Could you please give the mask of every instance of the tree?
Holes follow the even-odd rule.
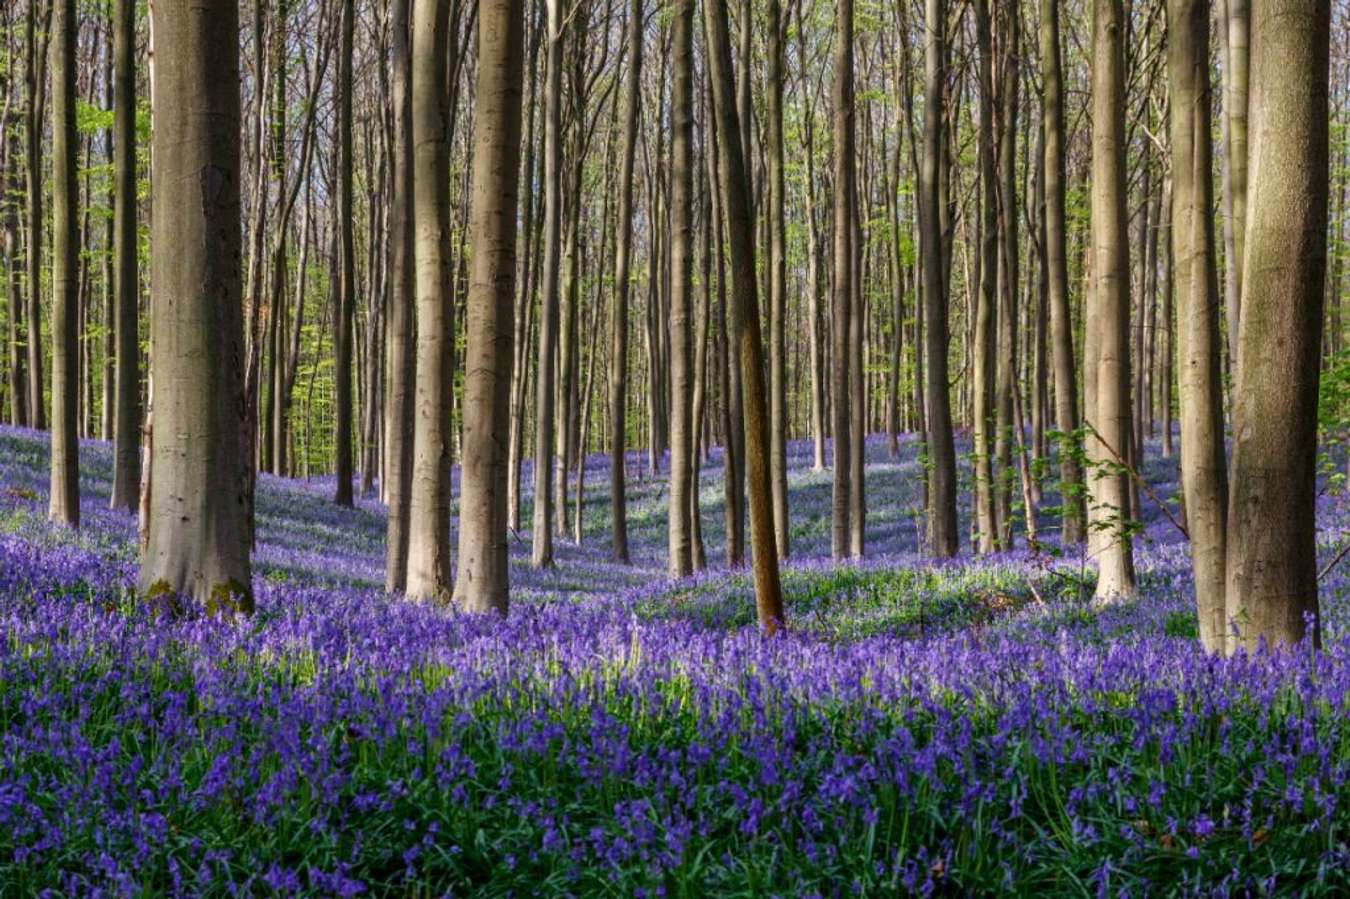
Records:
[[[1097,505],[1099,537],[1097,598],[1109,601],[1134,594],[1135,578],[1129,522],[1129,493],[1125,465],[1131,433],[1129,350],[1129,274],[1125,163],[1126,139],[1124,123],[1125,101],[1124,60],[1125,26],[1122,0],[1092,0],[1092,194],[1091,235],[1093,284],[1086,317],[1095,337],[1095,352],[1087,355],[1095,371],[1095,390],[1089,390],[1088,428],[1091,433],[1088,448]]]
[[[135,0],[114,0],[113,17],[113,151],[114,187],[113,236],[116,363],[112,507],[130,509],[136,506],[140,477],[140,438],[137,233],[136,222],[135,70]]]
[[[629,70],[625,101],[623,145],[619,184],[615,262],[615,297],[610,378],[610,424],[612,536],[612,554],[615,561],[625,564],[629,562],[626,497],[626,432],[628,345],[633,200],[634,159],[637,142],[641,103],[642,41],[642,13],[640,0],[634,0],[629,15]],[[675,551],[676,531],[683,519],[675,504],[675,473],[672,468],[672,489],[670,523],[672,553],[670,566],[673,574],[678,566]]]
[[[388,508],[385,590],[399,593],[406,588],[412,491],[413,442],[411,428],[414,417],[414,384],[416,372],[413,217],[412,86],[409,21],[411,0],[392,0],[390,10],[391,120],[391,183],[389,207],[387,353],[385,446],[387,482],[385,486]]]
[[[975,7],[976,34],[979,51],[979,114],[978,152],[980,188],[980,279],[976,296],[972,380],[972,453],[974,468],[974,504],[978,552],[993,553],[998,548],[999,532],[994,503],[993,460],[994,395],[996,371],[996,256],[998,249],[997,211],[997,177],[995,168],[993,108],[994,87],[992,34],[988,0],[977,0]]]
[[[1225,569],[1228,489],[1223,420],[1218,288],[1213,221],[1212,153],[1210,131],[1209,36],[1208,4],[1199,0],[1171,0],[1168,7],[1168,66],[1171,103],[1172,239],[1178,309],[1178,351],[1181,359],[1180,376],[1182,471],[1201,642],[1209,652],[1222,652],[1226,642]]]
[[[534,568],[552,567],[553,562],[553,487],[554,399],[559,309],[559,268],[561,248],[561,182],[562,172],[561,133],[563,25],[562,0],[547,0],[547,42],[545,88],[544,163],[545,184],[542,288],[536,384],[536,449],[534,467],[534,495],[531,562]]]
[[[352,135],[353,126],[352,77],[355,0],[341,0],[341,45],[339,50],[337,95],[338,101],[338,217],[341,248],[338,316],[334,344],[335,353],[336,457],[336,480],[335,503],[344,506],[353,506],[353,398],[352,381],[353,335],[355,307],[355,252],[353,202],[353,158]]]
[[[153,102],[152,191],[156,199],[153,221],[151,359],[156,384],[156,424],[151,443],[147,536],[140,569],[140,589],[150,594],[184,594],[206,604],[208,610],[253,611],[246,497],[251,465],[246,455],[241,282],[240,165],[240,90],[238,42],[219,38],[239,33],[238,0],[201,0],[195,4],[157,3],[151,7],[158,54]]]
[[[693,134],[694,87],[693,60],[694,0],[680,0],[674,11],[674,64],[672,102],[673,144],[671,199],[672,213],[671,238],[670,336],[671,400],[671,476],[669,540],[669,572],[678,578],[694,571],[694,520],[699,512],[694,481],[696,422],[693,418],[693,336],[692,332],[693,202],[694,183]],[[639,51],[635,45],[629,52],[635,57]],[[641,5],[634,1],[634,14]]]
[[[1224,20],[1219,27],[1225,51],[1222,56],[1225,85],[1223,106],[1227,151],[1225,186],[1229,251],[1226,255],[1228,274],[1227,309],[1229,336],[1233,359],[1240,359],[1239,339],[1249,172],[1248,134],[1251,52],[1250,42],[1251,0],[1223,0]]]
[[[786,322],[787,307],[785,194],[783,118],[784,67],[783,16],[779,0],[769,0],[767,12],[768,22],[768,140],[767,155],[768,205],[769,330],[771,475],[776,544],[780,558],[787,558],[790,550],[786,444],[788,431]]]
[[[76,39],[78,26],[74,0],[55,0],[53,15],[52,65],[53,201],[53,282],[55,290],[52,307],[52,422],[50,463],[51,468],[49,518],[64,525],[80,525],[78,419],[79,397],[79,265],[80,235],[78,227],[79,188],[76,167]]]
[[[921,242],[925,326],[927,451],[928,455],[928,539],[931,552],[938,557],[952,557],[958,550],[959,535],[956,512],[956,475],[948,374],[948,296],[943,244],[946,238],[941,220],[943,206],[940,171],[943,150],[943,107],[946,54],[945,43],[946,16],[944,0],[925,0],[926,18],[925,74],[926,86],[920,192]]]
[[[850,367],[862,360],[853,358],[851,336],[854,274],[855,162],[856,145],[854,119],[853,6],[851,0],[844,0],[836,5],[836,53],[834,71],[834,270],[832,308],[832,355],[831,359],[833,458],[832,522],[832,549],[834,558],[839,561],[852,555],[851,491],[853,430],[850,406],[854,398],[850,381]]]
[[[448,108],[450,100],[447,86],[451,3],[459,0],[412,0],[411,129],[413,152],[413,224],[415,236],[415,298],[417,314],[415,407],[407,591],[411,597],[449,602],[452,594],[449,530],[452,452],[450,427],[453,333],[450,258]]]
[[[468,333],[464,402],[465,420],[459,562],[454,594],[457,604],[471,611],[507,611],[509,588],[507,529],[507,442],[509,435],[509,393],[513,353],[517,192],[521,151],[524,0],[480,0],[478,70],[475,103],[474,166],[471,221],[473,266],[468,299]]]
[[[46,23],[48,15],[40,15],[38,0],[29,0],[25,22],[26,146],[26,194],[28,213],[27,232],[27,289],[28,409],[28,426],[40,430],[46,428],[42,348],[41,299],[42,248],[44,241],[44,209],[42,185],[42,143],[46,47]],[[40,43],[37,35],[39,31],[44,32]],[[44,26],[39,29],[39,18]]]
[[[1234,628],[1228,649],[1293,644],[1310,632],[1315,645],[1320,641],[1315,520],[1317,408],[1327,247],[1329,138],[1328,99],[1330,8],[1329,0],[1271,0],[1258,6],[1252,24],[1251,71],[1251,113],[1253,142],[1249,175],[1248,218],[1243,262],[1237,381],[1234,393],[1232,468],[1227,537],[1227,611]]]
[[[731,257],[734,337],[738,345],[744,389],[744,415],[756,608],[760,627],[765,634],[775,634],[783,621],[783,605],[776,550],[768,458],[769,452],[767,409],[754,256],[753,226],[739,118],[735,103],[729,29],[725,4],[704,4],[704,19],[708,50],[708,75],[711,82],[718,138],[720,189]]]
[[[1061,501],[1063,520],[1062,542],[1066,544],[1080,543],[1084,538],[1085,511],[1082,493],[1082,474],[1079,458],[1078,392],[1073,343],[1073,324],[1069,301],[1067,255],[1065,145],[1062,67],[1058,18],[1060,0],[1041,0],[1040,43],[1043,86],[1044,151],[1043,160],[1046,201],[1046,260],[1049,278],[1048,285],[1056,419],[1061,441],[1059,451]]]

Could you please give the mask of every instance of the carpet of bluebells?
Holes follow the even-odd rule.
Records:
[[[82,445],[83,531],[46,524],[46,438],[0,428],[0,895],[486,895],[761,896],[1040,893],[1051,895],[1344,895],[1350,888],[1350,625],[1346,565],[1323,580],[1326,647],[1215,661],[1196,647],[1185,542],[1147,497],[1138,553],[1142,589],[1137,601],[1101,609],[1090,602],[1092,570],[1077,554],[1021,551],[936,565],[916,553],[921,473],[912,441],[892,460],[883,442],[869,443],[868,561],[838,568],[828,562],[829,473],[810,471],[808,445],[792,445],[793,560],[784,571],[791,632],[769,641],[755,632],[748,577],[722,567],[674,584],[664,577],[664,483],[631,457],[633,568],[608,563],[605,459],[591,459],[583,545],[561,544],[556,570],[529,571],[527,534],[513,540],[514,612],[506,619],[468,616],[382,594],[383,507],[369,499],[346,511],[329,503],[333,483],[261,479],[255,568],[258,614],[231,621],[192,612],[171,621],[135,595],[135,520],[107,509],[111,456],[106,444]],[[721,462],[714,454],[703,474],[704,527],[710,559],[722,558]],[[1318,500],[1323,555],[1329,562],[1350,530],[1349,501],[1330,488]],[[1152,446],[1147,472],[1159,496],[1175,501],[1174,465]]]

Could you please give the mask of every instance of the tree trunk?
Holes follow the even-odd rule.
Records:
[[[785,192],[783,122],[784,58],[782,10],[779,0],[769,0],[767,9],[768,97],[767,123],[768,137],[767,157],[769,250],[767,263],[769,271],[770,466],[776,545],[780,559],[789,556],[789,517],[786,444],[788,431],[786,322],[787,310]]]
[[[452,596],[449,533],[452,450],[450,434],[454,303],[450,268],[449,151],[449,92],[446,88],[450,37],[450,0],[412,0],[411,129],[413,156],[412,211],[415,240],[416,384],[407,592],[410,597],[448,602]]]
[[[1066,227],[1065,141],[1062,72],[1058,15],[1061,0],[1041,0],[1040,34],[1045,132],[1043,165],[1046,200],[1046,255],[1049,278],[1050,343],[1053,362],[1056,423],[1059,434],[1060,492],[1063,524],[1062,542],[1067,545],[1081,543],[1085,536],[1086,511],[1082,482],[1078,390],[1073,341],[1073,322],[1069,299]]]
[[[784,617],[775,541],[769,465],[768,421],[756,279],[753,223],[739,120],[734,104],[730,43],[725,7],[707,3],[704,7],[708,52],[708,70],[712,88],[719,141],[721,191],[731,253],[734,318],[744,389],[744,424],[746,439],[754,579],[757,615],[762,632],[773,635],[782,625]]]
[[[337,96],[338,161],[337,184],[338,217],[341,247],[339,301],[335,335],[335,363],[334,380],[336,415],[335,450],[336,487],[334,500],[337,505],[353,506],[353,333],[355,302],[355,260],[353,204],[353,152],[352,141],[353,119],[353,79],[354,0],[341,0],[341,46],[339,50]]]
[[[996,280],[998,240],[997,221],[997,177],[995,167],[993,109],[994,91],[992,35],[988,0],[977,0],[975,7],[976,31],[979,50],[979,114],[978,147],[980,187],[980,278],[975,303],[974,363],[972,370],[973,413],[972,418],[972,453],[974,468],[974,512],[977,548],[980,553],[992,553],[998,548],[999,536],[995,512],[993,471],[995,418],[994,397],[997,361],[995,346],[997,313],[996,306]]]
[[[1088,425],[1091,435],[1087,446],[1101,512],[1101,539],[1096,597],[1106,602],[1133,595],[1135,588],[1127,476],[1121,464],[1127,460],[1131,429],[1129,353],[1129,273],[1125,162],[1126,150],[1124,64],[1125,21],[1121,0],[1093,0],[1092,143],[1092,206],[1093,286],[1088,309],[1089,327],[1096,331],[1096,354],[1089,357],[1096,370],[1095,401],[1089,406]]]
[[[849,367],[852,360],[850,334],[850,314],[852,310],[854,213],[853,196],[855,141],[853,97],[853,9],[851,0],[836,4],[836,48],[833,85],[834,205],[831,359],[833,461],[832,516],[832,554],[836,561],[850,557],[850,478],[852,471],[850,403],[852,399]]]
[[[46,429],[41,322],[41,285],[44,214],[42,182],[42,145],[46,47],[48,40],[44,21],[42,42],[37,39],[39,10],[38,0],[30,0],[25,26],[26,82],[26,195],[28,211],[27,240],[27,294],[28,418],[27,425],[38,430]]]
[[[186,594],[212,611],[252,611],[247,493],[252,467],[246,453],[241,281],[239,48],[236,41],[219,39],[239,32],[237,0],[203,0],[195,4],[157,3],[152,6],[152,26],[160,52],[155,65],[152,194],[157,198],[153,222],[151,347],[156,390],[148,496],[148,531],[141,563],[140,586],[145,595]]]
[[[671,481],[669,543],[669,572],[676,577],[688,576],[694,569],[693,531],[697,508],[695,481],[697,420],[693,418],[693,363],[692,302],[694,155],[693,136],[694,89],[693,64],[694,0],[680,0],[674,11],[674,63],[672,101],[672,188],[670,356],[672,397],[671,412]],[[634,33],[632,53],[635,59],[642,36]],[[641,4],[635,0],[635,11]]]
[[[1237,627],[1228,649],[1294,644],[1310,632],[1316,646],[1320,641],[1315,520],[1317,404],[1327,242],[1329,137],[1328,94],[1330,11],[1328,0],[1273,0],[1260,6],[1252,26],[1252,111],[1254,142],[1250,173],[1249,219],[1243,267],[1237,383],[1234,391],[1232,473],[1227,545],[1227,614]]]
[[[457,604],[471,611],[507,610],[509,588],[507,513],[507,448],[515,286],[516,223],[521,143],[524,3],[520,0],[479,0],[478,80],[475,94],[474,165],[471,220],[472,258],[465,371],[464,432],[458,573],[454,593]]]
[[[555,423],[554,399],[559,307],[559,268],[561,249],[561,141],[563,0],[547,0],[547,50],[545,100],[545,206],[543,271],[536,387],[536,403],[532,564],[536,568],[552,567],[553,563],[553,450]]]
[[[1179,307],[1179,352],[1181,361],[1182,485],[1186,500],[1200,639],[1208,652],[1222,652],[1226,641],[1225,572],[1228,487],[1223,425],[1219,299],[1213,223],[1212,153],[1210,131],[1209,37],[1208,4],[1199,0],[1170,0],[1168,12],[1168,64],[1171,105],[1172,243]]]
[[[629,69],[625,103],[623,145],[618,199],[615,268],[615,298],[609,380],[610,424],[610,465],[612,528],[612,556],[615,561],[626,565],[629,561],[626,506],[627,395],[629,307],[631,292],[631,271],[634,162],[641,107],[642,26],[641,0],[633,0],[629,15]],[[672,495],[670,525],[673,550],[678,519]],[[676,568],[676,556],[672,552],[671,569]]]
[[[52,54],[53,213],[52,398],[49,520],[77,528],[80,522],[79,483],[79,305],[79,271],[80,237],[78,225],[79,187],[77,179],[76,89],[77,39],[78,26],[74,0],[54,0]]]
[[[923,221],[921,245],[925,315],[926,399],[929,529],[930,551],[937,557],[953,557],[958,550],[959,536],[956,509],[956,465],[951,416],[948,368],[948,303],[942,205],[943,112],[946,59],[945,37],[946,17],[944,0],[925,0],[926,22],[925,76],[926,82],[920,212]]]
[[[1227,176],[1226,183],[1232,235],[1232,249],[1229,270],[1231,281],[1227,312],[1235,374],[1241,357],[1239,340],[1245,245],[1249,167],[1248,137],[1249,82],[1251,59],[1250,33],[1251,25],[1250,0],[1224,0],[1226,21],[1223,25],[1226,49],[1223,68],[1225,83],[1223,108],[1227,146]]]

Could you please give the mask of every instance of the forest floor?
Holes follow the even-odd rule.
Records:
[[[331,504],[332,482],[260,479],[254,617],[227,621],[192,612],[170,621],[135,596],[135,519],[107,509],[111,460],[107,444],[82,443],[82,531],[46,524],[46,436],[0,427],[0,893],[90,895],[863,895],[979,893],[1301,895],[1350,891],[1350,563],[1322,580],[1325,647],[1217,661],[1197,647],[1185,542],[1147,496],[1137,550],[1139,598],[1103,608],[1091,603],[1091,566],[1076,553],[1018,551],[935,564],[916,551],[922,481],[912,440],[892,460],[882,439],[869,441],[867,561],[838,567],[829,562],[829,473],[809,470],[809,444],[791,445],[792,560],[784,569],[789,633],[766,641],[755,631],[748,575],[723,568],[720,461],[704,465],[703,524],[712,571],[675,583],[665,578],[665,482],[630,456],[632,567],[608,562],[607,460],[588,459],[584,543],[558,542],[556,569],[528,570],[528,532],[513,540],[513,613],[506,619],[470,616],[383,595],[384,507],[369,499],[346,511]],[[1317,501],[1324,564],[1350,534],[1350,498],[1328,489]],[[1151,444],[1146,472],[1158,496],[1175,497],[1174,465]]]

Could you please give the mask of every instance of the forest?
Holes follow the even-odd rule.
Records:
[[[743,896],[1040,895],[1335,896],[1350,892],[1350,352],[1342,309],[1350,265],[1350,3],[1320,0],[0,0],[0,896]]]

